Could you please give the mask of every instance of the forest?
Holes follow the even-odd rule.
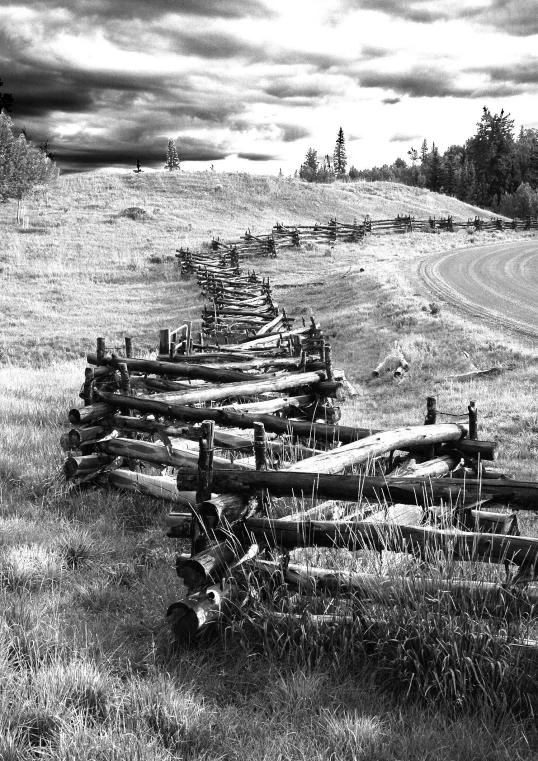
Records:
[[[513,119],[503,110],[494,115],[485,105],[475,133],[461,145],[453,144],[442,153],[433,141],[430,147],[425,138],[419,148],[411,147],[407,152],[407,160],[399,157],[391,164],[359,170],[352,166],[347,170],[344,134],[340,127],[332,159],[327,154],[320,162],[316,150],[309,149],[299,172],[300,177],[310,182],[331,182],[337,179],[371,181],[390,181],[426,188],[432,191],[452,196],[471,204],[490,209],[509,217],[521,217],[538,214],[538,129],[521,127],[516,137]]]

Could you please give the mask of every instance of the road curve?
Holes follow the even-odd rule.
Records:
[[[519,334],[534,338],[538,338],[538,240],[532,240],[453,250],[436,256],[420,264],[420,274],[433,291],[441,298],[465,313]]]

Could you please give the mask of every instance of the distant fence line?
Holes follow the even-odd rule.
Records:
[[[484,219],[477,216],[464,222],[455,221],[452,216],[438,218],[418,219],[410,215],[399,215],[391,219],[373,220],[367,215],[362,222],[342,223],[333,218],[326,224],[302,225],[286,225],[277,222],[273,227],[271,233],[263,235],[253,235],[248,229],[239,240],[223,241],[218,238],[211,240],[211,250],[243,258],[254,256],[263,256],[276,257],[280,249],[298,247],[310,243],[359,242],[368,234],[403,234],[415,231],[436,231],[455,232],[462,229],[479,231],[498,230],[538,230],[538,217],[529,217],[507,221],[500,218]],[[180,261],[185,261],[185,256],[189,253],[188,249],[179,249]]]

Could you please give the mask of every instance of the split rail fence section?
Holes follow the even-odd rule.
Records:
[[[177,570],[189,593],[169,609],[177,632],[192,637],[249,596],[241,580],[258,573],[262,584],[276,573],[292,588],[339,594],[344,590],[376,599],[394,594],[394,585],[366,574],[338,572],[286,563],[286,553],[298,547],[319,546],[362,552],[369,550],[407,552],[426,561],[439,556],[471,562],[504,563],[507,569],[506,586],[476,581],[454,582],[460,593],[498,600],[507,594],[528,604],[536,593],[527,584],[535,579],[538,562],[538,539],[519,536],[516,509],[538,511],[538,483],[509,480],[483,463],[495,460],[496,443],[478,440],[476,406],[472,403],[459,422],[439,423],[434,397],[429,399],[424,424],[380,431],[341,425],[338,401],[353,390],[342,372],[333,367],[331,349],[315,319],[296,325],[274,301],[269,281],[239,267],[239,251],[225,251],[220,244],[208,253],[178,252],[184,275],[195,278],[209,302],[203,309],[200,333],[194,335],[191,324],[161,330],[158,357],[154,360],[133,357],[132,339],[125,339],[124,357],[108,351],[103,338],[97,340],[96,352],[89,354],[81,395],[85,405],[68,412],[72,427],[62,438],[66,477],[76,482],[99,481],[173,502],[168,537],[190,537],[191,556],[178,555]],[[417,581],[430,589],[446,582],[425,576]],[[258,558],[265,548],[278,554],[269,561]],[[296,498],[308,500],[297,507]]]
[[[249,230],[238,240],[225,242],[218,239],[211,240],[211,250],[215,253],[221,253],[231,262],[238,262],[240,258],[248,258],[258,256],[276,257],[280,249],[302,246],[311,243],[360,242],[369,234],[398,234],[416,231],[439,231],[454,232],[461,229],[481,231],[502,230],[538,230],[538,218],[529,217],[507,221],[500,218],[483,219],[478,216],[465,222],[455,221],[452,216],[419,220],[410,215],[399,215],[394,219],[373,220],[367,215],[362,222],[342,223],[333,218],[327,224],[303,225],[285,225],[277,222],[270,234],[254,236]],[[192,254],[187,250],[179,249],[180,263],[187,263],[190,255],[196,259],[197,254]]]

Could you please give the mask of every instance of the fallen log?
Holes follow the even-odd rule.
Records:
[[[204,590],[193,594],[186,598],[169,606],[166,616],[171,617],[174,634],[180,639],[190,640],[211,624],[219,621],[229,606],[236,604],[244,597],[236,585],[228,584],[223,587],[215,585]]]
[[[100,452],[116,457],[126,457],[154,463],[165,466],[170,466],[181,469],[193,470],[198,468],[198,453],[166,446],[161,444],[139,441],[131,439],[116,438],[104,441],[98,444]],[[220,469],[238,470],[243,469],[250,469],[253,467],[237,460],[233,463],[224,458],[214,457],[214,463]]]
[[[174,377],[204,380],[214,383],[236,383],[247,380],[263,379],[264,376],[251,375],[239,371],[214,368],[208,368],[198,365],[190,365],[186,363],[166,362],[160,362],[156,360],[149,360],[106,356],[99,360],[96,354],[87,354],[87,360],[89,364],[98,365],[105,365],[111,367],[118,368],[120,363],[126,363],[129,372],[136,372],[144,374],[165,375]]]
[[[461,461],[460,457],[448,454],[418,464],[413,458],[404,462],[388,475],[387,478],[400,477],[430,477],[435,478],[444,476],[456,469]]]
[[[501,604],[516,601],[522,604],[533,605],[538,604],[538,587],[534,586],[525,588],[510,589],[493,582],[466,580],[468,579],[394,576],[320,568],[298,564],[289,564],[286,568],[275,562],[255,559],[252,563],[252,567],[272,573],[281,572],[285,582],[295,587],[300,591],[315,592],[325,592],[336,595],[347,590],[378,603],[399,602],[414,597],[426,595],[436,598],[450,597],[451,601],[472,600],[485,607],[497,606]]]
[[[131,490],[157,498],[176,503],[187,508],[191,505],[196,503],[195,495],[195,491],[179,491],[177,487],[177,478],[170,476],[149,475],[124,469],[123,467],[110,472],[108,479],[111,483],[118,488]]]
[[[392,450],[403,449],[449,441],[459,441],[464,435],[464,431],[460,426],[453,424],[438,424],[434,425],[406,427],[374,434],[359,441],[348,444],[292,465],[290,471],[299,472],[338,473],[347,467],[365,462]]]
[[[499,479],[489,480],[484,484],[481,480],[446,478],[439,479],[417,478],[388,478],[332,474],[333,475],[280,471],[226,473],[215,469],[213,477],[215,490],[219,493],[246,491],[265,488],[278,495],[304,495],[308,497],[356,501],[366,498],[396,503],[415,504],[427,507],[442,501],[461,506],[478,501],[487,493],[495,504],[509,504],[512,509],[538,510],[538,483]]]
[[[261,545],[291,549],[298,547],[317,546],[348,549],[352,551],[365,550],[409,552],[427,560],[436,558],[437,553],[442,552],[445,556],[467,561],[511,562],[533,574],[538,562],[538,538],[468,532],[404,525],[385,524],[365,521],[333,522],[312,521],[288,522],[252,516],[244,521],[245,531]]]
[[[114,462],[115,456],[107,456],[99,453],[75,457],[68,457],[64,463],[64,473],[67,479],[72,479],[76,477],[82,477],[98,471]]]
[[[298,373],[289,374],[264,380],[251,380],[238,383],[213,384],[209,387],[194,389],[190,392],[183,392],[168,394],[157,394],[150,398],[155,401],[165,403],[190,404],[216,401],[220,399],[250,396],[257,396],[261,393],[268,392],[281,391],[309,386],[314,387],[320,385],[324,378],[323,372]]]

